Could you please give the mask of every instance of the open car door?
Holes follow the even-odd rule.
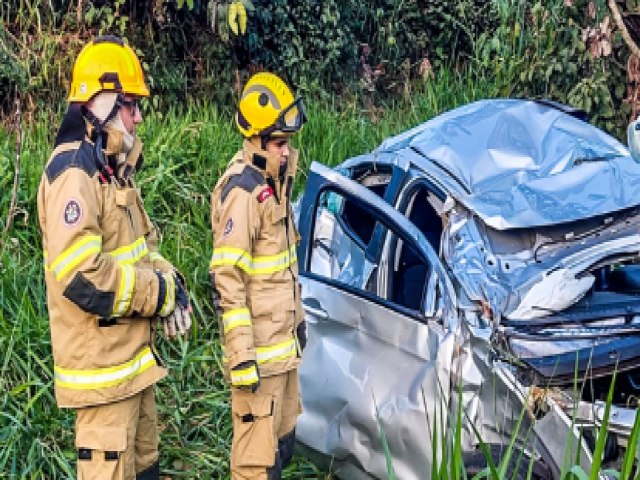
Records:
[[[344,478],[388,478],[389,460],[397,478],[421,480],[430,477],[432,466],[433,439],[442,440],[444,432],[433,431],[436,425],[445,426],[450,392],[450,370],[454,355],[455,295],[449,278],[427,240],[409,220],[369,189],[331,169],[314,162],[311,167],[298,221],[303,240],[298,253],[308,341],[300,370],[303,411],[295,434],[306,454],[315,460],[331,459],[334,471]]]

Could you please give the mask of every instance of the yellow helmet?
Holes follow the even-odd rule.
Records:
[[[284,136],[292,134],[300,130],[306,121],[306,112],[301,98],[295,99],[291,91],[284,81],[274,74],[267,72],[260,72],[252,76],[245,85],[238,107],[235,119],[237,127],[246,138],[258,135],[263,137],[276,136]]]
[[[95,39],[84,47],[76,59],[73,70],[72,80],[68,102],[85,102],[97,93],[103,91],[113,91],[136,96],[149,96],[149,91],[145,83],[142,69],[139,61],[133,50],[118,37],[107,35]]]

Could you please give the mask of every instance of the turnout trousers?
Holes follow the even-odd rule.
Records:
[[[92,407],[76,409],[75,444],[78,452],[77,469],[78,480],[159,480],[157,413],[153,385],[132,396],[116,402]]]
[[[254,393],[241,389],[231,387],[231,404],[233,431],[233,437],[231,455],[231,480],[280,480],[282,470],[291,460],[293,453],[296,420],[301,411],[297,368],[277,375],[262,378],[258,390]]]

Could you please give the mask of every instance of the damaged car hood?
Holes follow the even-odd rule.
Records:
[[[499,230],[559,224],[623,209],[639,204],[640,195],[640,166],[633,159],[624,145],[601,130],[557,108],[533,101],[504,99],[479,101],[442,114],[404,133],[385,141],[370,155],[399,163],[410,161],[447,183],[446,187],[456,199],[482,218],[487,225]]]
[[[396,165],[407,170],[416,169],[440,187],[448,198],[441,214],[446,217],[441,254],[470,299],[487,304],[495,315],[515,319],[538,318],[561,311],[581,300],[594,283],[587,272],[593,265],[633,258],[640,252],[640,237],[637,233],[640,222],[640,166],[618,140],[582,120],[564,106],[523,100],[483,100],[447,112],[384,142],[372,153],[348,160],[341,166],[346,168],[368,160],[375,163]]]

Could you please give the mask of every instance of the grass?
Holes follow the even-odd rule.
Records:
[[[216,320],[211,305],[207,267],[211,252],[209,196],[214,184],[241,142],[231,119],[231,112],[206,104],[190,104],[147,115],[139,133],[145,144],[145,166],[138,178],[147,210],[161,232],[161,252],[186,274],[195,313],[194,330],[187,340],[169,343],[160,338],[160,348],[170,367],[170,376],[158,385],[157,393],[161,430],[161,467],[163,474],[175,478],[227,478],[231,434],[228,390],[221,373],[221,352]],[[56,407],[53,395],[51,350],[48,327],[39,230],[37,225],[36,194],[43,166],[49,155],[62,111],[41,111],[37,120],[23,126],[23,141],[16,216],[12,218],[4,236],[12,190],[15,152],[15,131],[5,127],[0,132],[0,478],[66,479],[74,475],[73,413]],[[441,112],[476,99],[495,96],[498,91],[480,78],[464,77],[443,70],[435,79],[418,86],[410,97],[377,112],[361,110],[357,103],[345,104],[337,100],[321,103],[309,102],[309,123],[295,141],[301,151],[300,173],[296,187],[298,194],[303,188],[307,169],[313,159],[333,166],[351,156],[369,151],[386,138],[428,119]],[[331,478],[330,473],[320,471],[303,458],[296,458],[283,477],[287,479]]]

